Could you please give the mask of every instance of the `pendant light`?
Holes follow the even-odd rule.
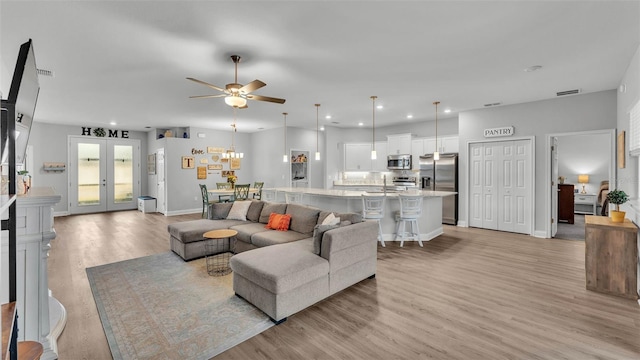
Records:
[[[438,143],[437,133],[438,127],[438,106],[440,102],[438,101],[432,102],[435,106],[436,111],[435,116],[435,142],[436,148],[433,154],[433,159],[435,160],[439,160],[440,158]]]
[[[286,117],[288,114],[289,113],[283,112],[284,120],[284,144],[283,159],[283,163],[287,163],[288,162],[287,145],[287,140],[286,142],[287,136],[287,130]]]
[[[234,120],[232,125],[231,126],[233,130],[232,133],[232,139],[231,146],[226,152],[222,154],[222,157],[227,159],[232,158],[243,158],[244,154],[240,152],[236,152],[235,149],[234,141],[235,137],[235,133],[237,132],[236,123],[236,115],[237,107],[234,107]]]
[[[319,116],[319,110],[320,104],[315,104],[316,108],[316,126],[317,124],[316,133],[316,145],[315,160],[319,161],[321,159],[318,145],[319,143]]]
[[[373,118],[372,125],[372,144],[371,157],[372,161],[377,159],[377,155],[375,147],[375,102],[377,98],[377,96],[371,96],[372,101],[373,105],[372,110],[372,120]]]

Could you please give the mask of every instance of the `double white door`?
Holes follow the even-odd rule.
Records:
[[[532,199],[533,195],[532,164],[532,140],[523,140],[477,143],[470,144],[469,151],[470,196],[469,213],[469,226],[527,234],[531,234],[532,224]]]
[[[92,213],[118,210],[137,209],[137,198],[140,192],[140,147],[139,140],[131,139],[123,139],[79,137],[69,137],[69,198],[71,214]]]

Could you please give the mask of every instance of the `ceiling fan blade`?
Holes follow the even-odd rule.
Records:
[[[239,89],[239,92],[243,93],[248,94],[256,90],[265,86],[267,85],[265,83],[257,79],[245,85]]]
[[[198,83],[209,87],[222,92],[226,92],[225,89],[219,87],[209,83],[196,79],[195,78],[187,77],[187,79]]]
[[[193,96],[188,97],[190,98],[214,98],[225,97],[228,95],[224,94],[220,94],[218,95],[207,95]]]
[[[253,100],[264,101],[282,104],[287,100],[278,98],[264,96],[258,95],[247,95],[247,98]]]

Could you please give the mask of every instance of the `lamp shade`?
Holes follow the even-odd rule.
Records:
[[[585,174],[581,174],[579,175],[578,176],[578,183],[584,184],[589,182],[589,175]]]
[[[225,98],[225,103],[230,106],[237,107],[244,107],[248,101],[244,98],[236,95],[231,95],[226,97]]]

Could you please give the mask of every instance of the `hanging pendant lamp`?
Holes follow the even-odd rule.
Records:
[[[438,139],[437,135],[438,129],[438,106],[440,102],[438,101],[432,102],[435,106],[435,112],[436,110],[435,117],[435,144],[436,148],[433,154],[433,159],[435,160],[439,160],[440,156],[438,144]]]
[[[375,102],[377,98],[377,96],[371,96],[372,102],[372,120],[373,118],[372,125],[372,144],[371,157],[372,161],[377,159],[377,155],[375,145]]]
[[[287,140],[286,142],[287,136],[287,127],[286,118],[288,114],[289,113],[283,112],[284,120],[284,144],[283,159],[283,163],[287,163],[288,162],[287,145]]]
[[[222,154],[222,157],[227,159],[232,158],[243,158],[244,154],[241,152],[236,152],[235,149],[234,141],[235,137],[235,133],[237,132],[236,123],[236,115],[237,107],[233,107],[234,113],[234,120],[232,125],[231,126],[233,130],[232,131],[232,137],[231,146],[226,152]]]
[[[319,144],[319,116],[319,110],[320,104],[315,104],[316,108],[316,145],[315,160],[319,161],[321,158],[320,159]]]

